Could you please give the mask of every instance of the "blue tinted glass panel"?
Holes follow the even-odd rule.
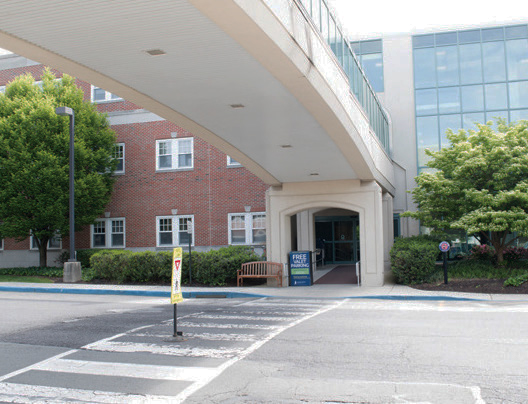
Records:
[[[506,81],[506,68],[505,59],[504,42],[489,42],[489,43],[482,43],[484,76],[484,81],[490,83],[488,82]]]
[[[494,126],[493,126],[496,130],[496,123],[499,117],[500,118],[504,118],[508,123],[508,111],[506,110],[504,111],[497,111],[487,112],[486,115],[486,122],[490,120],[494,122]]]
[[[438,123],[438,116],[433,116],[429,117],[417,117],[417,132],[418,154],[418,165],[425,166],[429,158],[425,153],[425,149],[438,150],[439,148]]]
[[[483,85],[477,85],[475,86],[465,86],[461,87],[462,101],[462,108],[463,112],[469,112],[484,111],[484,104]]]
[[[441,147],[445,147],[451,145],[446,136],[446,131],[449,129],[456,133],[461,127],[461,114],[455,114],[453,115],[443,115],[439,116],[440,133],[440,137]]]
[[[448,88],[438,88],[439,107],[439,111],[441,114],[452,113],[460,112],[460,98],[459,87],[452,87]]]
[[[520,39],[518,40],[514,40],[506,41],[506,48],[508,72],[508,80],[517,80],[528,79],[528,39]]]
[[[361,56],[362,66],[366,74],[371,85],[376,92],[383,92],[384,88],[383,75],[383,71],[382,54],[369,54]]]
[[[523,109],[525,110],[519,110],[511,111],[510,114],[510,121],[512,122],[516,122],[520,120],[528,120],[528,109]]]
[[[481,48],[480,42],[476,44],[459,45],[460,61],[460,76],[461,84],[473,84],[482,82],[482,71]]]
[[[509,83],[509,92],[510,108],[528,108],[528,80],[523,82],[519,82]]]
[[[357,55],[360,54],[360,42],[350,42],[350,44],[354,53]]]
[[[521,25],[517,26],[505,27],[505,33],[506,39],[524,38],[528,38],[528,30],[526,25]]]
[[[328,40],[332,50],[335,55],[337,56],[337,43],[336,30],[336,26],[334,21],[332,17],[330,15],[329,20],[329,33]]]
[[[463,125],[463,129],[468,130],[474,130],[478,129],[476,125],[475,126],[475,122],[477,122],[481,124],[485,123],[485,117],[484,113],[469,113],[467,114],[463,114],[463,119],[462,123]]]
[[[434,48],[425,48],[423,49],[416,49],[413,51],[414,61],[414,68],[415,88],[433,87],[436,86],[435,65],[435,52]]]
[[[459,43],[463,44],[464,43],[469,43],[480,42],[480,30],[471,30],[469,31],[462,31],[458,33]]]
[[[423,47],[429,47],[434,46],[434,35],[430,34],[431,35],[422,35],[414,36],[413,39],[413,46],[414,48]]]
[[[426,89],[424,90],[416,90],[415,102],[416,104],[416,116],[438,114],[437,89]]]
[[[449,32],[447,33],[436,34],[435,36],[436,44],[437,46],[442,45],[449,45],[456,44],[457,42],[457,33],[455,32]]]
[[[481,31],[482,41],[493,41],[502,40],[504,39],[504,35],[503,28],[492,28],[490,29],[484,29]]]
[[[323,38],[328,42],[329,35],[328,32],[329,28],[329,24],[328,20],[329,16],[328,9],[325,3],[321,3],[321,33],[323,34]]]
[[[508,108],[507,93],[507,88],[505,83],[499,83],[497,84],[490,84],[485,86],[485,92],[486,110],[499,110]]]
[[[380,40],[375,40],[371,41],[362,41],[361,44],[361,52],[362,54],[371,53],[381,53],[382,51],[382,41]]]
[[[445,46],[443,47],[437,47],[436,52],[437,78],[439,86],[459,85],[458,58],[458,53],[457,46]]]

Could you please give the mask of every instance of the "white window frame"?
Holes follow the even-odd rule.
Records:
[[[265,243],[259,242],[254,242],[253,237],[253,220],[254,216],[258,216],[263,215],[265,220],[266,212],[247,212],[245,213],[228,213],[228,237],[229,245],[262,245]],[[237,216],[244,217],[245,242],[242,243],[238,242],[233,242],[232,237],[232,230],[236,230],[232,228],[232,218]],[[265,224],[264,226],[264,230],[267,230]],[[262,227],[258,227],[259,229]]]
[[[123,217],[115,217],[113,218],[101,218],[96,220],[96,223],[105,223],[105,246],[99,246],[101,245],[95,246],[94,243],[94,223],[90,227],[90,244],[91,248],[112,249],[121,249],[126,248],[126,219]],[[123,245],[112,245],[112,234],[123,234]],[[114,221],[123,221],[123,232],[113,232],[113,225],[112,227]]]
[[[62,239],[58,233],[57,231],[57,235],[52,238],[54,239],[58,239],[59,245],[58,247],[52,247],[51,245],[52,239],[48,240],[47,250],[61,250],[62,248]],[[32,233],[30,236],[30,250],[36,251],[39,248],[35,245],[37,244]]]
[[[227,166],[230,167],[241,167],[241,163],[240,163],[232,158],[231,156],[227,155]]]
[[[194,169],[194,137],[182,137],[184,138],[170,139],[162,139],[156,140],[156,171],[163,171],[186,170],[190,170]],[[190,166],[179,166],[179,154],[189,154],[187,153],[180,153],[181,149],[181,144],[185,141],[190,141],[190,146],[191,162]],[[168,156],[171,155],[171,167],[160,167],[160,162],[159,158],[162,156]],[[170,153],[162,155],[160,155],[160,145],[165,143],[170,145]]]
[[[125,172],[125,143],[116,143],[112,154],[114,159],[118,160],[122,160],[122,170],[118,170],[114,171],[114,174],[124,174]],[[122,157],[116,157],[116,149],[117,147],[121,147],[122,149]]]
[[[102,88],[92,85],[91,86],[91,102],[94,103],[94,102],[101,103],[105,103],[118,101],[122,101],[124,99],[108,91],[102,89]],[[104,91],[105,93],[105,98],[100,100],[95,100],[94,95],[96,89],[100,89]]]
[[[4,239],[0,239],[0,251],[3,251],[4,249]]]
[[[156,246],[160,248],[168,247],[167,248],[182,246],[188,246],[188,241],[184,244],[180,243],[179,235],[180,231],[180,219],[186,219],[191,221],[192,225],[191,242],[191,246],[195,246],[195,226],[194,215],[171,215],[167,216],[156,216]],[[172,244],[161,244],[160,239],[160,220],[171,220],[171,228],[170,232],[172,233]]]

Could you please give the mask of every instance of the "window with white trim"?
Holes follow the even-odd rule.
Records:
[[[156,216],[157,236],[157,247],[187,246],[190,240],[192,245],[194,245],[194,228],[193,224],[194,220],[194,215],[177,215],[173,216]],[[189,233],[189,228],[192,233]]]
[[[116,95],[98,87],[92,85],[91,88],[91,101],[94,102],[108,102],[122,100],[122,98]]]
[[[265,213],[259,212],[261,213],[244,213],[228,214],[229,240],[229,244],[266,244],[266,222]]]
[[[125,171],[125,144],[123,143],[116,143],[114,146],[113,154],[113,158],[117,160],[118,164],[117,163],[116,169],[114,173],[119,174],[123,174]]]
[[[4,240],[2,239],[0,239],[0,250],[1,252],[4,248]]]
[[[62,240],[59,234],[56,235],[48,240],[48,244],[47,249],[50,250],[58,249],[62,249]],[[30,249],[33,250],[38,250],[38,247],[36,238],[32,235],[30,235]]]
[[[6,86],[0,86],[0,93],[5,93]]]
[[[156,170],[163,171],[163,170],[186,169],[193,168],[193,140],[192,136],[187,138],[156,140]]]
[[[227,166],[234,167],[239,167],[242,165],[237,161],[235,160],[230,156],[228,154],[227,159]]]
[[[97,219],[95,223],[91,227],[91,248],[124,248],[126,245],[125,228],[126,230],[125,218],[105,218],[103,219]]]

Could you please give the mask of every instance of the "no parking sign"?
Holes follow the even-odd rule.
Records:
[[[439,248],[441,252],[448,252],[450,249],[450,245],[447,241],[443,241],[439,244]]]

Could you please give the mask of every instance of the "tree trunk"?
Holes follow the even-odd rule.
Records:
[[[37,239],[37,244],[39,251],[39,266],[42,267],[47,267],[47,248],[49,239],[48,238],[45,238],[41,239]]]

